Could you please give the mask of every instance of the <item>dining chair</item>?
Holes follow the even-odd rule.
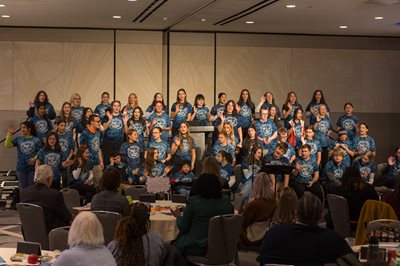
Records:
[[[141,194],[139,197],[139,201],[141,202],[145,202],[154,203],[156,202],[156,199],[157,195],[155,194]]]
[[[106,245],[114,239],[114,236],[117,225],[119,221],[122,217],[119,213],[107,211],[92,211],[97,217],[102,225],[103,229],[105,244]]]
[[[236,193],[233,195],[233,199],[232,203],[234,207],[238,212],[239,213],[243,212],[242,211],[246,195],[242,193]]]
[[[187,260],[191,263],[197,265],[229,265],[238,261],[237,252],[237,248],[239,240],[240,230],[243,219],[242,215],[238,214],[231,214],[229,215],[221,215],[213,217],[209,220],[208,239],[208,245],[206,257],[191,256],[187,256]]]
[[[80,201],[80,195],[78,191],[74,189],[70,188],[64,188],[60,190],[62,193],[64,200],[66,206],[69,211],[73,214],[73,208],[75,207],[79,207],[81,206]]]
[[[54,250],[58,250],[62,251],[67,249],[69,248],[68,241],[68,236],[70,228],[70,226],[64,226],[66,227],[62,227],[56,228],[50,231],[49,236],[49,250],[53,251]]]
[[[127,196],[131,196],[133,200],[139,200],[140,195],[145,194],[147,193],[146,186],[144,185],[135,185],[128,187],[125,191],[125,195]]]
[[[23,235],[25,241],[34,242],[40,243],[42,249],[49,250],[49,242],[47,229],[44,212],[42,207],[38,205],[27,203],[17,203],[17,209],[20,217]]]
[[[330,213],[334,229],[334,231],[338,233],[342,238],[348,237],[352,235],[351,230],[351,226],[349,208],[347,199],[341,196],[336,195],[332,194],[327,195],[328,206]]]
[[[187,200],[186,196],[185,195],[177,194],[172,194],[171,198],[172,202],[177,203],[182,203],[186,204]]]

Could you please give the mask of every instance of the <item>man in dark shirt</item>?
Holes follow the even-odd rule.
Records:
[[[42,207],[44,211],[45,219],[48,233],[55,228],[70,225],[72,219],[72,215],[66,207],[62,193],[56,189],[50,188],[53,178],[53,171],[51,167],[47,165],[40,165],[36,170],[34,179],[35,185],[27,187],[21,191],[20,200],[23,203],[29,203],[38,205]]]
[[[317,226],[322,218],[323,209],[321,201],[314,195],[309,192],[305,192],[299,202],[296,214],[297,223],[287,224],[277,224],[271,227],[264,239],[261,247],[260,264],[261,266],[268,263],[273,263],[310,266],[317,265],[323,265],[326,263],[336,262],[337,258],[345,255],[354,256],[352,250],[344,239],[339,236],[336,232]]]

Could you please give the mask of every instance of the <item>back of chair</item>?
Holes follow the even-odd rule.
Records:
[[[135,186],[128,187],[125,191],[125,195],[127,196],[131,196],[133,200],[139,200],[140,195],[145,194],[147,193],[146,186],[142,185],[133,185]]]
[[[327,197],[329,210],[331,215],[331,218],[333,223],[334,229],[340,236],[344,238],[350,236],[351,234],[350,218],[349,211],[348,203],[346,198],[336,195],[332,194],[328,194]]]
[[[61,190],[64,200],[65,204],[67,208],[71,213],[72,215],[73,211],[73,208],[76,207],[80,207],[80,195],[78,191],[74,189],[70,188],[65,188]]]
[[[152,203],[156,202],[156,194],[141,194],[139,197],[139,201],[142,202],[147,202]]]
[[[65,250],[69,248],[68,241],[68,235],[70,227],[71,226],[64,226],[66,227],[62,227],[56,228],[50,231],[49,236],[49,250],[54,251],[52,250],[57,250],[56,249],[61,251]]]
[[[236,210],[240,213],[242,212],[243,207],[245,199],[245,194],[241,193],[236,193],[234,194],[234,198],[232,202],[232,203]]]
[[[105,246],[106,245],[114,239],[114,236],[117,225],[119,221],[122,217],[119,213],[106,211],[92,211],[97,217],[102,225],[105,242]]]
[[[226,215],[216,216],[210,219],[209,225],[208,236],[207,265],[226,265],[235,261],[239,239],[240,230],[243,218],[241,214],[235,215]]]
[[[20,217],[24,238],[25,241],[34,242],[40,243],[42,249],[48,250],[49,246],[49,242],[46,223],[43,208],[37,205],[28,203],[17,203],[17,209]]]
[[[182,203],[186,204],[187,200],[186,196],[185,195],[177,194],[172,194],[172,197],[171,198],[172,202],[177,203]]]

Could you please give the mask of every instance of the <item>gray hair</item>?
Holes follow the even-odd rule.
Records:
[[[78,214],[75,218],[70,228],[68,236],[68,243],[70,248],[81,245],[86,246],[96,246],[104,244],[103,227],[94,213],[87,211],[85,211]]]
[[[49,177],[53,178],[53,169],[48,165],[41,165],[37,167],[35,171],[34,181],[35,183],[46,184]]]

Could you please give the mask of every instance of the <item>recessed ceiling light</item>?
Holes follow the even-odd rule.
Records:
[[[112,17],[115,19],[121,19],[122,17],[123,16],[115,15]]]
[[[338,27],[341,29],[347,29],[349,27],[347,26],[343,25]]]
[[[208,20],[204,18],[201,19],[202,22],[206,22]]]
[[[377,16],[373,18],[376,20],[382,20],[384,18],[381,16]]]
[[[246,21],[246,24],[254,24],[254,21]]]
[[[290,5],[286,5],[286,8],[294,8],[297,6],[293,4],[288,4]]]
[[[0,4],[0,7],[5,7],[5,4]]]
[[[12,16],[8,15],[1,15],[2,18],[10,18]]]
[[[169,18],[165,17],[164,16],[163,20],[167,20]]]
[[[130,2],[136,2],[138,0],[127,0]]]

